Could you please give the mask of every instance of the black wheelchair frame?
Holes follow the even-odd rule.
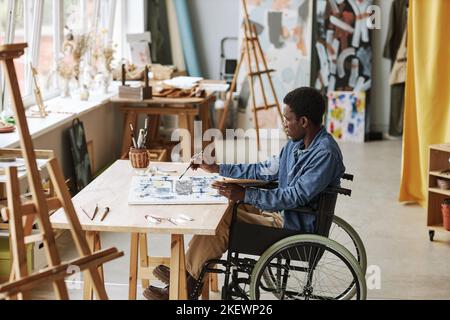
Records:
[[[248,294],[242,290],[239,284],[250,284],[250,276],[257,261],[250,258],[240,258],[239,255],[246,254],[244,255],[260,256],[272,245],[277,242],[288,237],[306,233],[300,233],[297,231],[276,228],[244,223],[238,221],[237,216],[238,206],[245,204],[241,202],[236,202],[233,206],[232,218],[230,227],[227,260],[217,259],[208,260],[204,265],[199,278],[192,293],[190,298],[194,299],[199,296],[206,273],[211,273],[224,274],[225,278],[221,296],[223,300],[229,300],[235,297],[242,299],[248,299]],[[319,194],[316,208],[308,207],[302,207],[290,211],[317,215],[316,226],[316,230],[312,234],[328,237],[333,218],[338,195],[342,195],[351,196],[352,190],[339,187],[329,187]],[[344,174],[342,179],[346,180],[353,181],[354,176],[349,174]],[[270,183],[262,188],[276,188],[278,184]],[[240,278],[238,273],[244,273],[249,276],[246,278]],[[224,269],[217,268],[220,264]]]

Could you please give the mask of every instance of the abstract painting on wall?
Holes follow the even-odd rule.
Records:
[[[295,88],[310,85],[312,41],[313,0],[246,0],[250,21],[255,24],[261,46],[268,63],[268,68],[276,70],[271,75],[280,104],[286,94]],[[260,128],[276,128],[282,125],[275,108],[258,114]],[[240,112],[246,114],[245,120],[237,125],[242,128],[253,127],[253,115],[250,100],[245,99],[245,105],[240,105]],[[255,81],[255,96],[257,100],[256,105],[264,105],[259,81]],[[240,88],[249,93],[244,84],[248,80],[244,71],[247,67],[243,67],[239,80]],[[268,81],[264,78],[264,87],[269,100],[273,101],[270,93]],[[243,30],[241,30],[239,40],[240,48],[243,44]],[[241,5],[240,16],[240,24],[244,18],[243,9]]]
[[[372,54],[369,13],[374,0],[316,0],[316,16],[317,24],[315,38],[315,46],[313,79],[315,83],[315,87],[325,94],[336,91],[366,92],[366,117],[368,112],[370,100],[370,91],[372,83]],[[368,131],[367,121],[365,131]]]
[[[319,71],[315,80],[317,89],[325,89],[329,92],[334,91],[368,91],[371,85],[372,51],[370,40],[370,32],[367,20],[369,17],[367,10],[374,0],[318,0],[316,16],[318,25],[315,44],[315,48],[319,62]]]
[[[335,91],[328,94],[329,103],[328,107],[327,124],[327,129],[333,136],[336,140],[343,141],[364,142],[365,136],[365,121],[366,105],[365,92],[353,92]]]

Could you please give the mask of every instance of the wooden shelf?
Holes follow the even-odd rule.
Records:
[[[429,191],[435,193],[443,195],[450,196],[450,190],[445,190],[435,187],[437,188],[429,188]]]
[[[444,228],[442,224],[435,224],[433,225],[428,225],[428,228],[433,229],[440,231],[448,231],[445,229]]]
[[[440,173],[444,170],[439,170],[441,171],[430,171],[429,175],[430,174],[432,176],[448,179],[450,179],[450,174],[444,174]]]
[[[434,228],[438,230],[445,230],[442,225],[443,221],[441,206],[444,200],[450,197],[450,190],[440,189],[437,185],[437,179],[450,179],[450,175],[442,174],[441,172],[450,168],[450,144],[442,144],[438,145],[431,145],[429,151],[428,192],[427,225],[430,228]],[[433,241],[434,233],[430,233],[430,240]]]
[[[432,150],[434,150],[450,153],[450,144],[441,144],[439,145],[434,145],[430,146],[431,151]]]

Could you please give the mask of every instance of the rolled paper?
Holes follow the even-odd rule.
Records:
[[[330,93],[334,91],[335,91],[336,81],[336,77],[333,75],[331,75],[329,81],[328,89],[328,93]]]
[[[360,19],[356,19],[355,22],[355,31],[353,35],[352,44],[353,47],[359,47],[361,34],[361,30],[360,25],[361,21]],[[348,1],[352,8],[356,17],[360,16],[360,11],[358,6],[355,1],[356,0],[348,0]]]
[[[334,25],[343,30],[349,33],[353,33],[354,32],[354,28],[348,24],[334,16],[330,16],[330,22]]]
[[[365,82],[364,83],[361,88],[361,91],[366,91],[370,90],[371,86],[371,80],[369,80]]]
[[[330,0],[328,1],[333,12],[333,14],[338,15],[340,14],[340,11],[336,3],[336,0]]]
[[[367,25],[366,20],[369,16],[367,12],[367,7],[373,2],[364,0],[362,1],[348,0],[348,1],[352,8],[355,14],[356,19],[355,24],[355,31],[353,35],[352,44],[353,47],[359,47],[361,38],[363,42],[369,42],[369,33]]]
[[[323,82],[321,80],[321,74],[319,74],[316,80],[315,87],[317,90],[321,90],[323,87]]]
[[[330,61],[330,73],[332,74],[336,74],[337,68],[337,57],[340,45],[340,43],[338,39],[334,39],[332,45],[332,55],[329,57]]]
[[[363,91],[362,89],[364,85],[364,81],[365,81],[364,77],[359,77],[354,88],[354,91],[357,92]]]
[[[362,47],[360,47],[357,52],[356,55],[363,66],[363,75],[370,78],[372,73],[372,66],[371,62],[372,58],[372,51],[370,47],[366,48]]]
[[[354,88],[358,79],[359,75],[359,60],[356,58],[352,59],[351,75],[348,82],[350,87]]]
[[[357,4],[359,8],[360,14],[360,15],[356,17],[357,21],[361,21],[360,22],[361,37],[363,42],[368,43],[370,39],[369,38],[369,31],[366,19],[367,20],[369,16],[369,14],[367,11],[368,7],[374,2],[371,0],[367,0],[363,1],[358,1]]]
[[[328,86],[328,80],[330,71],[328,59],[325,47],[322,43],[318,42],[316,44],[316,48],[319,56],[320,64],[321,68],[320,71],[324,87]]]

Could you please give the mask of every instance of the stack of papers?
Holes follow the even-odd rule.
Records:
[[[199,77],[176,77],[174,78],[169,80],[165,80],[164,83],[165,84],[175,88],[182,89],[186,90],[191,89],[196,86],[199,81],[203,80],[203,78]]]

